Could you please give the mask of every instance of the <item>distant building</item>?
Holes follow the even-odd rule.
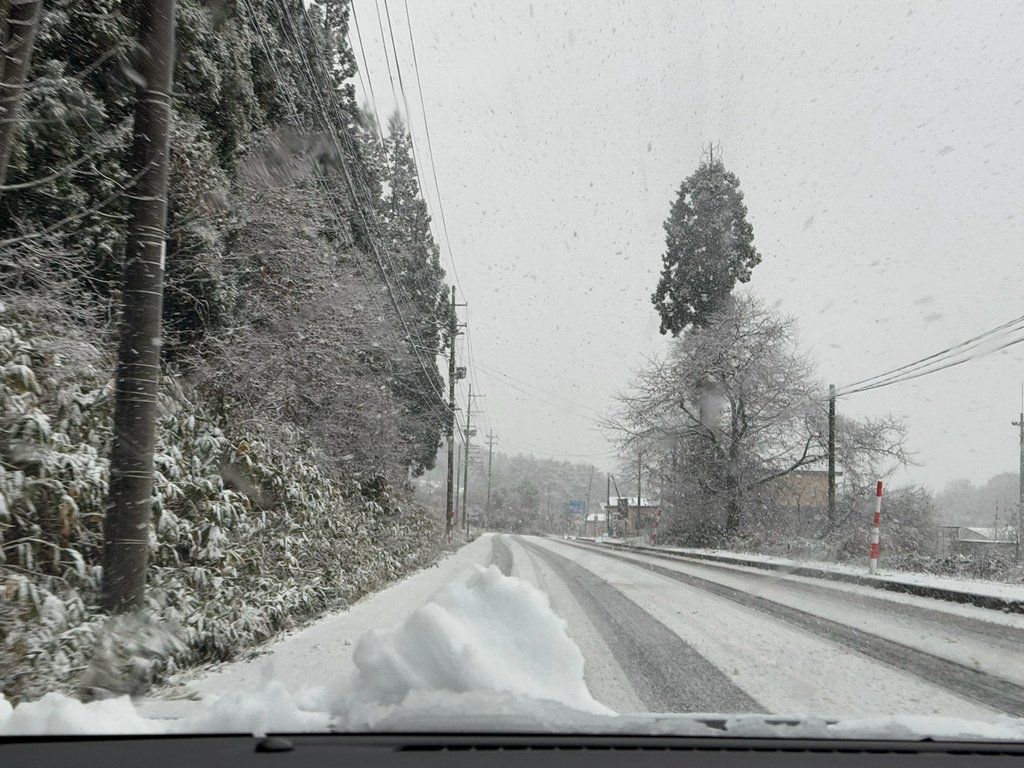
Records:
[[[657,501],[642,497],[637,504],[637,497],[611,497],[606,504],[601,505],[602,509],[606,515],[611,514],[613,534],[625,536],[636,536],[652,529],[656,518],[660,511],[660,507]]]
[[[1014,554],[1017,546],[1017,528],[1011,525],[998,527],[941,525],[939,529],[939,551],[943,554]]]
[[[766,489],[779,509],[789,515],[796,530],[803,530],[827,514],[828,502],[828,469],[811,468],[795,470],[770,482]]]
[[[597,538],[607,532],[607,516],[605,511],[587,514],[583,528],[582,536],[589,538]]]
[[[774,493],[775,500],[783,507],[793,509],[808,509],[822,510],[826,508],[828,503],[828,470],[808,469],[800,469],[789,473],[779,478],[771,483]]]

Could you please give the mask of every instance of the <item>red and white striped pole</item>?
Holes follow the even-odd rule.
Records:
[[[869,574],[876,574],[877,570],[879,539],[880,518],[882,491],[882,481],[878,480],[876,485],[875,504],[869,559]]]

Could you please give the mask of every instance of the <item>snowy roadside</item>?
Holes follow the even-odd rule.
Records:
[[[320,686],[354,672],[353,652],[356,641],[369,631],[398,624],[414,610],[427,602],[433,594],[452,583],[463,583],[474,574],[473,565],[486,565],[492,556],[489,536],[482,536],[437,561],[434,565],[411,574],[377,592],[369,594],[348,608],[322,616],[304,627],[284,633],[261,646],[251,649],[244,659],[186,670],[170,679],[138,702],[138,709],[149,717],[176,717],[195,708],[195,701],[232,691],[257,690],[271,680],[280,680],[293,690]],[[330,669],[323,668],[324,659],[330,659]]]
[[[194,699],[163,700],[151,697],[134,702],[127,697],[84,703],[55,692],[13,707],[0,696],[0,735],[63,734],[245,733],[432,729],[466,720],[483,730],[508,718],[516,724],[544,722],[545,729],[565,730],[587,718],[606,720],[615,714],[591,696],[584,679],[584,658],[543,593],[521,579],[506,576],[489,564],[493,553],[491,536],[483,536],[440,563],[306,629],[270,645],[264,658],[228,665],[183,685]]]
[[[493,537],[485,535],[438,564],[272,645],[262,659],[232,664],[184,684],[199,699],[179,702],[120,698],[84,703],[56,693],[13,707],[0,697],[0,734],[96,734],[231,733],[344,732],[653,734],[699,736],[1004,740],[1024,740],[1024,721],[1006,716],[979,719],[933,716],[881,716],[868,719],[813,716],[735,715],[718,713],[618,715],[594,699],[585,681],[583,655],[567,631],[567,623],[553,611],[547,594],[521,578],[504,576],[496,566],[482,567],[494,558]],[[159,709],[175,702],[182,707],[176,713]]]
[[[643,552],[684,559],[695,559],[780,572],[791,575],[819,578],[971,605],[1014,613],[1024,613],[1024,586],[984,580],[892,571],[870,575],[865,573],[866,567],[820,561],[791,559],[767,555],[738,553],[722,550],[627,544],[606,540],[596,543],[627,551]]]

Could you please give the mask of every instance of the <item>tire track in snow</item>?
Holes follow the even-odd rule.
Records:
[[[627,675],[641,701],[652,712],[679,712],[764,713],[766,709],[732,682],[726,675],[668,628],[596,574],[565,557],[527,542],[520,542],[535,556],[542,560],[559,575],[590,619]]]
[[[956,694],[1017,717],[1024,717],[1024,687],[1004,679],[838,622],[825,618],[728,586],[645,561],[576,544],[566,544],[654,572],[692,587],[698,588],[774,617],[894,668],[913,675]]]
[[[499,534],[492,536],[492,551],[491,564],[496,566],[506,576],[510,576],[512,568],[513,556],[510,548],[502,535]]]

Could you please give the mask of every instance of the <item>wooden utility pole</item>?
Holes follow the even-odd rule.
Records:
[[[827,529],[829,533],[835,531],[836,521],[836,482],[835,449],[836,403],[836,385],[830,385],[829,390],[828,421],[828,497],[827,520]]]
[[[0,63],[0,191],[6,182],[8,164],[18,126],[18,113],[31,60],[35,36],[39,26],[42,9],[42,0],[6,0],[6,13],[2,29],[3,57]]]
[[[102,607],[113,612],[127,612],[143,607],[153,496],[153,463],[160,370],[161,322],[166,233],[172,82],[175,42],[174,0],[151,0],[133,5],[139,37],[135,46],[133,66],[138,75],[135,94],[131,171],[136,180],[129,196],[129,222],[125,252],[122,312],[117,367],[109,493],[105,518],[102,587]]]

